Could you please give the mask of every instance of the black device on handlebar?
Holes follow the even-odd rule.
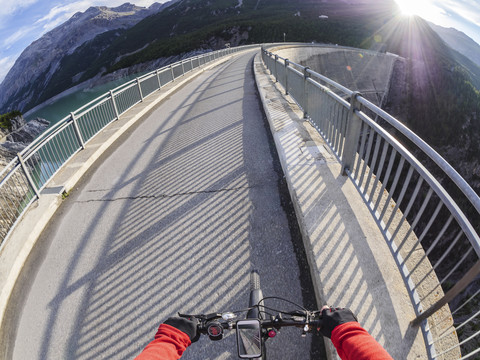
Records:
[[[262,330],[261,325],[259,320],[255,319],[237,320],[236,328],[237,342],[238,354],[240,358],[258,358],[262,356]]]
[[[225,329],[228,330],[236,329],[238,354],[240,358],[247,358],[249,359],[256,358],[266,359],[265,342],[267,339],[275,337],[278,331],[283,327],[297,327],[302,328],[302,336],[320,329],[321,325],[321,312],[317,310],[310,311],[297,304],[285,299],[277,297],[263,297],[262,291],[260,287],[260,279],[257,270],[252,270],[250,280],[250,296],[248,309],[234,312],[216,313],[196,315],[178,314],[180,317],[189,318],[195,318],[198,320],[197,331],[202,334],[208,335],[211,340],[219,340],[223,339]],[[270,299],[279,299],[295,306],[299,309],[292,311],[283,311],[270,308],[265,305],[265,300]],[[236,320],[237,316],[236,313],[241,313],[247,312],[246,319]],[[276,316],[270,312],[277,312]]]

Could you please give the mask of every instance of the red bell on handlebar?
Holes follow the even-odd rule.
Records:
[[[214,341],[223,339],[223,328],[221,324],[217,321],[213,321],[208,324],[207,328],[207,332],[209,336],[210,339]]]
[[[277,333],[276,332],[274,329],[270,329],[272,330],[269,330],[267,334],[269,338],[271,338],[275,337]]]

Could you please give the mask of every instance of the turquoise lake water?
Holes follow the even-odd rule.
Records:
[[[51,126],[55,124],[67,116],[72,112],[98,97],[119,86],[135,78],[144,74],[145,72],[142,73],[131,75],[127,77],[106,83],[101,85],[86,89],[82,89],[61,98],[48,104],[46,104],[37,110],[30,113],[28,111],[24,116],[27,121],[29,121],[38,117],[43,118],[49,121]]]

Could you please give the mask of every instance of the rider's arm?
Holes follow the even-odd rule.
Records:
[[[153,341],[150,342],[141,353],[134,360],[175,360],[180,358],[185,350],[190,344],[198,339],[196,331],[197,323],[181,318],[171,318],[160,325]]]
[[[394,360],[386,351],[366,330],[361,327],[353,313],[349,309],[331,308],[324,308],[322,311],[322,326],[321,331],[323,335],[330,338],[342,360]]]
[[[368,360],[393,359],[380,344],[364,329],[360,326],[358,322],[347,322],[336,327],[332,332],[331,340],[337,350],[338,354],[342,360]]]

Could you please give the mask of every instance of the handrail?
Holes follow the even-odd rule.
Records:
[[[304,112],[305,118],[315,127],[342,163],[343,173],[353,181],[388,243],[402,274],[417,316],[412,322],[412,326],[421,326],[430,359],[437,358],[436,347],[441,348],[446,336],[457,337],[455,331],[468,326],[475,328],[474,319],[480,312],[474,310],[475,316],[465,315],[465,303],[478,307],[480,292],[471,297],[469,287],[479,275],[480,239],[477,231],[452,195],[410,150],[413,145],[416,151],[424,154],[439,166],[440,177],[448,178],[464,195],[476,212],[472,216],[480,215],[480,198],[452,166],[418,136],[399,121],[361,95],[306,67],[279,56],[262,47],[262,60],[274,78],[297,103]],[[453,346],[441,353],[455,356],[463,352],[466,359],[480,350],[478,343],[480,332],[476,332],[472,338],[468,337],[460,343],[470,342],[469,347]],[[447,325],[438,310],[443,308],[454,314],[454,331],[445,331],[447,335],[437,336],[440,328],[452,326],[451,319]],[[411,143],[403,144],[385,128],[379,125],[378,119],[383,120],[406,137]],[[419,244],[426,250],[420,259],[413,256]]]
[[[377,107],[367,100],[362,97],[358,98],[359,103],[363,105],[370,110],[374,111],[390,124],[398,130],[417,146],[435,162],[449,177],[458,187],[471,202],[475,208],[480,214],[480,198],[478,195],[466,181],[447,161],[430,146],[407,127],[385,111]],[[480,257],[480,253],[477,249],[477,252]]]
[[[41,191],[58,171],[97,134],[105,127],[134,106],[169,83],[203,65],[228,55],[259,46],[249,45],[209,52],[186,59],[181,60],[150,72],[127,82],[103,94],[77,109],[48,129],[18,154],[0,173],[0,249],[2,249],[8,237],[30,205],[38,199]]]

